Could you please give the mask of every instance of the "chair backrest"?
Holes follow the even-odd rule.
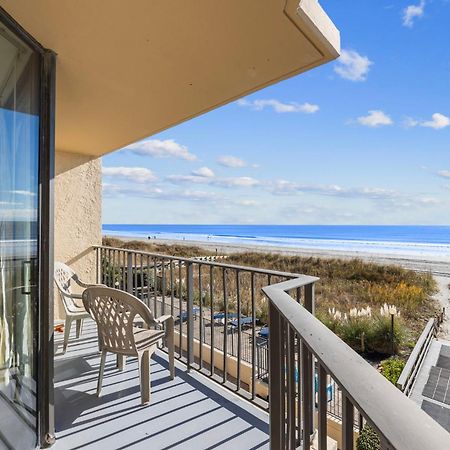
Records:
[[[133,330],[133,323],[137,315],[140,316],[147,324],[151,325],[156,323],[150,309],[140,300],[136,297],[123,291],[106,287],[96,286],[87,288],[83,293],[83,303],[86,309],[97,324],[101,347],[106,350],[117,353],[130,354],[135,354],[137,353]]]
[[[71,282],[76,274],[71,268],[63,263],[59,262],[55,262],[54,267],[54,279],[58,289],[60,296],[62,302],[66,313],[70,313],[76,310],[77,306],[74,302],[72,296]]]

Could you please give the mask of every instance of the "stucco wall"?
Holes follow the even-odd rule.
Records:
[[[79,274],[81,279],[88,281],[95,281],[95,254],[89,249],[92,245],[101,243],[101,210],[102,206],[101,189],[101,160],[95,157],[63,152],[56,152],[55,169],[55,260],[64,262],[72,267]],[[60,319],[64,316],[62,306],[59,299],[55,294],[55,317]]]

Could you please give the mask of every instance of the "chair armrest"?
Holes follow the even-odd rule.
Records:
[[[146,326],[149,330],[153,327],[159,328],[166,322],[168,322],[168,327],[172,322],[172,328],[174,321],[173,316],[169,315],[165,315],[156,319],[154,318],[153,317],[151,321],[148,317],[146,318],[138,316],[142,321],[145,328]],[[139,319],[136,320],[139,321]]]
[[[171,319],[173,320],[173,316],[169,315],[164,315],[160,317],[156,319],[155,318],[155,322],[159,324],[162,324],[168,320]]]
[[[75,276],[74,274],[73,279],[80,287],[84,288],[101,286],[102,287],[106,287],[105,285],[96,283],[87,283],[79,279],[79,278],[76,274]]]
[[[72,293],[70,295],[68,294],[64,294],[74,299],[82,299],[82,294]],[[86,284],[82,283],[84,284],[86,288],[91,287],[106,287],[105,285],[101,284]]]

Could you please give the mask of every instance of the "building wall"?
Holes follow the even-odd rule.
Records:
[[[55,165],[55,261],[61,261],[71,266],[79,275],[82,280],[95,282],[95,253],[90,249],[92,245],[101,244],[101,216],[102,202],[101,191],[102,187],[101,176],[101,160],[96,157],[64,152],[56,152]],[[55,291],[55,318],[60,319],[64,317],[64,312],[59,298]]]

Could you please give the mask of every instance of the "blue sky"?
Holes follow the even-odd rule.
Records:
[[[103,158],[104,184],[103,223],[368,224],[450,224],[450,8],[450,0],[339,0],[322,0],[321,4],[342,33],[342,57],[336,61],[263,90]]]

